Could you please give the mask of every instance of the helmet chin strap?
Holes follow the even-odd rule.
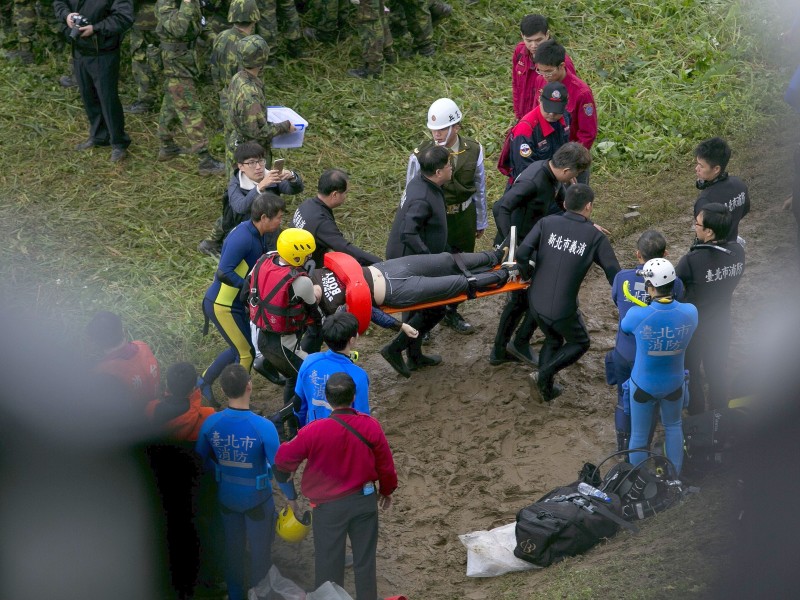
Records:
[[[447,134],[443,141],[439,142],[434,139],[435,144],[438,146],[444,146],[449,138],[451,134],[454,125],[450,125],[447,130]]]

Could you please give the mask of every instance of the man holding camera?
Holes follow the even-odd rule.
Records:
[[[111,162],[119,162],[125,158],[131,141],[124,129],[124,115],[118,92],[118,85],[120,66],[120,50],[123,33],[130,28],[133,22],[133,0],[55,0],[53,4],[56,17],[65,23],[71,40],[74,63],[74,73],[90,125],[89,138],[76,146],[76,150],[86,150],[96,146],[112,146]]]

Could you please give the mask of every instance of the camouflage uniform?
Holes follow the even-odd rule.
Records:
[[[215,40],[209,63],[213,83],[219,95],[220,110],[224,123],[227,112],[227,103],[225,91],[232,78],[240,69],[240,62],[236,47],[238,42],[247,37],[246,33],[237,27],[233,27],[220,33]]]
[[[13,20],[15,24],[17,32],[18,47],[17,51],[9,53],[10,57],[19,58],[23,63],[30,64],[34,62],[33,47],[33,38],[35,37],[37,16],[36,13],[36,0],[14,0],[13,5]]]
[[[260,17],[256,31],[267,43],[274,52],[278,45],[278,19],[280,19],[283,38],[287,40],[290,55],[297,56],[303,54],[300,49],[302,40],[299,17],[293,0],[257,0]]]
[[[311,15],[310,19],[313,24],[314,37],[320,41],[326,43],[332,43],[336,42],[338,38],[342,37],[341,33],[343,28],[348,26],[356,8],[351,4],[349,0],[315,0],[313,6],[310,10]]]
[[[430,4],[429,0],[386,0],[390,10],[390,23],[392,34],[398,37],[403,35],[406,31],[410,31],[413,39],[413,47],[416,52],[425,55],[432,55],[435,51],[433,40],[433,26],[431,18]]]
[[[235,166],[234,152],[237,145],[247,141],[257,141],[265,150],[265,157],[268,165],[272,163],[271,150],[271,141],[274,136],[289,132],[291,125],[288,120],[281,123],[270,123],[267,119],[267,103],[263,81],[243,68],[263,67],[268,57],[268,51],[256,62],[248,62],[248,57],[242,49],[255,44],[254,39],[260,36],[249,36],[237,44],[244,66],[232,79],[226,92],[229,105],[229,110],[226,120],[226,165],[231,169]],[[264,40],[258,40],[259,44],[264,44]]]
[[[156,7],[157,25],[156,30],[160,43],[164,82],[164,95],[159,116],[158,133],[163,148],[176,148],[173,133],[177,124],[181,125],[190,143],[191,153],[207,154],[208,141],[194,79],[200,76],[195,54],[195,42],[201,28],[201,16],[199,0],[158,0]]]
[[[387,21],[383,8],[383,0],[360,0],[357,13],[358,33],[361,42],[364,67],[366,73],[379,74],[383,63],[384,53],[388,51],[392,44],[392,40]]]
[[[131,29],[131,73],[136,84],[136,101],[133,105],[124,107],[126,112],[146,112],[152,108],[158,99],[158,87],[161,77],[161,51],[158,46],[158,37],[155,30],[158,23],[155,10],[155,0],[142,0],[135,2],[136,16]]]

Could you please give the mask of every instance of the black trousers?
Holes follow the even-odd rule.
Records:
[[[127,148],[132,141],[125,131],[124,114],[118,92],[118,85],[120,66],[120,50],[113,51],[99,54],[86,55],[73,51],[74,72],[89,123],[89,138],[97,145],[110,145],[116,148]]]
[[[290,349],[283,345],[281,335],[276,333],[268,332],[261,330],[258,336],[258,346],[265,360],[287,379],[284,389],[284,406],[294,399],[294,393],[298,372],[304,360]]]
[[[581,356],[587,352],[590,346],[590,339],[581,315],[578,311],[571,316],[555,321],[536,313],[533,314],[545,338],[539,357],[539,385],[547,392],[552,390],[554,376],[559,371],[577,362]]]
[[[312,523],[314,538],[315,562],[315,589],[328,580],[343,586],[344,582],[345,554],[346,537],[350,538],[353,555],[353,563],[357,600],[377,600],[376,553],[378,537],[378,524],[377,491],[369,495],[355,494],[314,507]]]
[[[508,294],[506,303],[500,317],[494,343],[496,350],[504,352],[516,329],[516,334],[515,338],[518,346],[523,347],[529,343],[537,327],[536,319],[529,310],[529,306],[527,290],[518,290]]]

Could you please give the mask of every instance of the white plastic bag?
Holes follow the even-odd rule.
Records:
[[[307,600],[354,600],[342,587],[335,583],[327,581],[316,590],[307,594]]]
[[[516,523],[512,523],[487,531],[478,531],[460,535],[459,539],[467,549],[467,561],[466,576],[471,577],[491,577],[500,575],[510,572],[528,570],[540,567],[518,558],[513,554],[513,550],[516,545],[515,528]]]
[[[248,591],[248,600],[262,600],[269,597],[270,591],[278,595],[285,600],[306,600],[310,597],[299,586],[289,579],[282,576],[276,566],[273,564],[267,574],[258,585]]]

